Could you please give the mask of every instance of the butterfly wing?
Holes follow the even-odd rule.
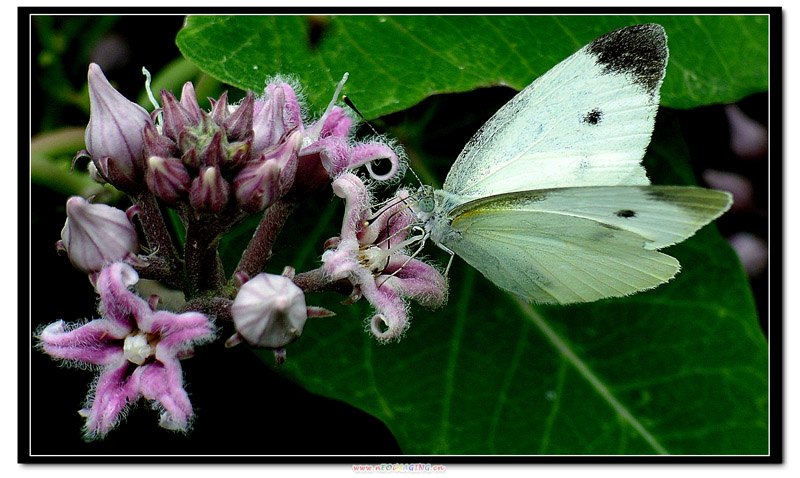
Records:
[[[500,287],[528,300],[545,303],[561,303],[588,302],[608,297],[622,296],[654,287],[671,279],[681,267],[676,259],[656,250],[683,240],[728,209],[732,200],[728,193],[693,187],[665,186],[636,186],[632,187],[597,187],[554,189],[506,194],[468,202],[451,210],[450,233],[440,241]]]
[[[650,183],[640,163],[652,133],[659,100],[659,91],[665,72],[668,54],[665,32],[660,25],[648,24],[629,27],[609,33],[593,41],[554,67],[523,90],[493,116],[466,145],[448,174],[443,189],[466,200],[510,192],[559,187],[611,185],[642,185]]]

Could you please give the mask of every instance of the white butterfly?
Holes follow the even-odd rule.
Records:
[[[651,138],[668,56],[665,33],[661,25],[649,24],[627,27],[599,37],[545,73],[506,104],[470,140],[453,165],[441,191],[423,185],[412,210],[424,226],[423,244],[428,237],[443,249],[464,259],[498,286],[533,302],[566,304],[622,296],[658,286],[674,277],[681,267],[678,260],[657,250],[681,242],[727,210],[733,201],[729,193],[694,187],[651,185],[641,162]]]

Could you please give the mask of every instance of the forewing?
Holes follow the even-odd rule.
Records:
[[[608,297],[622,296],[654,287],[672,278],[679,269],[679,262],[672,257],[643,247],[646,240],[634,233],[583,218],[538,212],[479,208],[458,216],[452,223],[452,228],[458,233],[444,244],[500,287],[528,300],[543,303],[560,303],[589,302]]]
[[[606,34],[587,45],[540,77],[518,94],[486,123],[467,144],[455,162],[443,185],[445,191],[467,198],[475,198],[516,191],[562,187],[606,185],[640,185],[650,183],[640,163],[651,136],[659,100],[659,91],[665,72],[668,54],[664,29],[658,25],[649,24],[629,27]]]

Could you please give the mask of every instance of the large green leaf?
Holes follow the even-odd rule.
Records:
[[[288,361],[279,370],[311,391],[351,403],[386,422],[406,454],[768,454],[767,411],[767,343],[759,327],[750,290],[735,255],[711,225],[686,242],[665,251],[681,260],[683,271],[670,284],[631,297],[569,307],[546,307],[520,303],[496,288],[458,259],[450,273],[450,305],[434,312],[414,307],[412,326],[401,343],[380,346],[364,330],[364,320],[371,315],[369,304],[340,305],[341,296],[326,293],[307,297],[309,303],[335,310],[337,317],[309,321],[302,338],[288,347]],[[518,89],[592,38],[623,25],[658,20],[670,35],[671,61],[663,91],[664,104],[681,107],[732,100],[766,87],[766,17],[580,17],[331,17],[316,45],[309,45],[309,20],[302,17],[190,17],[177,40],[183,53],[220,80],[245,88],[260,89],[267,73],[297,74],[314,108],[325,107],[342,72],[352,72],[346,91],[369,117],[405,109],[436,93],[467,91],[483,85],[506,84]],[[468,115],[453,114],[454,103],[471,102],[474,96],[458,95],[463,99],[429,100],[409,114],[387,121],[409,152],[416,169],[430,168],[426,176],[442,179],[437,156],[451,162],[456,152],[429,149],[438,131],[428,126],[442,104],[453,117],[450,129],[476,130],[463,124]],[[282,234],[269,270],[279,272],[286,263],[301,271],[315,266],[323,240],[337,232],[337,199],[321,214],[294,215]],[[662,110],[647,160],[648,173],[657,183],[684,184],[694,181],[680,133],[668,110]],[[426,252],[442,263],[447,259],[430,247]],[[251,225],[244,224],[239,237],[247,239]]]
[[[507,85],[519,90],[570,54],[603,33],[632,24],[652,22],[663,24],[669,37],[670,61],[662,92],[662,105],[679,108],[733,101],[767,88],[768,16],[371,16],[367,15],[324,18],[292,16],[190,16],[176,39],[183,54],[217,79],[240,88],[261,91],[268,75],[295,75],[306,89],[308,99],[317,109],[325,107],[344,72],[352,74],[345,90],[368,118],[401,111],[434,94],[467,91],[486,86]]]

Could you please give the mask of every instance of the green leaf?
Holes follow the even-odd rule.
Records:
[[[633,24],[655,22],[664,26],[669,38],[670,60],[662,92],[663,106],[685,108],[738,100],[751,93],[768,89],[768,16],[570,16],[339,16],[327,18],[288,16],[189,16],[176,41],[183,54],[205,71],[224,82],[243,89],[262,91],[268,76],[279,74],[298,77],[314,109],[323,109],[330,100],[336,84],[345,72],[351,73],[345,92],[369,119],[406,109],[435,94],[461,92],[487,86],[506,85],[518,90],[593,39],[609,31]],[[319,40],[312,44],[311,38],[319,33]]]
[[[383,419],[407,454],[768,454],[767,405],[767,343],[759,327],[752,296],[736,256],[711,225],[683,244],[665,250],[683,263],[683,271],[667,285],[627,298],[566,307],[538,306],[516,302],[458,259],[450,273],[450,305],[435,311],[412,307],[412,325],[401,343],[380,345],[363,329],[372,309],[363,301],[347,307],[338,303],[344,298],[333,293],[310,295],[306,302],[336,311],[337,316],[309,321],[301,338],[287,348],[288,362],[277,369],[313,392],[344,401]],[[386,119],[386,125],[409,152],[413,166],[427,180],[442,179],[457,152],[485,118],[483,112],[497,110],[510,90],[495,89],[454,95],[437,94],[469,91],[482,86],[505,85],[518,89],[600,34],[630,24],[656,21],[666,27],[670,43],[670,65],[662,92],[663,103],[679,108],[729,101],[766,88],[766,17],[412,17],[208,17],[189,17],[177,40],[182,52],[210,75],[237,87],[261,90],[268,74],[296,74],[315,111],[329,103],[335,84],[346,70],[352,73],[345,91],[369,118],[418,106]],[[268,269],[278,274],[287,263],[301,271],[317,267],[323,240],[338,233],[341,206],[328,190],[300,205],[279,238]],[[655,183],[685,184],[694,182],[680,131],[669,111],[662,108],[645,164]],[[240,239],[232,237],[224,250],[233,249],[225,263],[235,263]],[[448,256],[428,246],[429,261],[445,264]],[[246,240],[254,225],[244,224],[239,236]],[[265,363],[274,363],[272,352],[261,352]]]
[[[319,294],[307,297],[308,305],[321,305],[338,313],[335,317],[310,320],[301,339],[288,347],[288,361],[278,369],[311,391],[350,403],[385,421],[406,454],[767,454],[767,343],[759,327],[752,296],[736,256],[711,225],[682,244],[665,250],[679,259],[684,269],[673,281],[654,290],[628,297],[572,306],[538,306],[520,302],[502,292],[457,258],[450,274],[450,304],[435,312],[413,306],[411,327],[401,342],[381,346],[365,330],[365,320],[373,314],[368,304],[341,305],[342,296]],[[673,116],[662,110],[647,163],[655,182],[688,183],[693,179]],[[445,256],[434,251],[434,261],[445,264]],[[262,358],[270,364],[274,359],[269,351]]]

